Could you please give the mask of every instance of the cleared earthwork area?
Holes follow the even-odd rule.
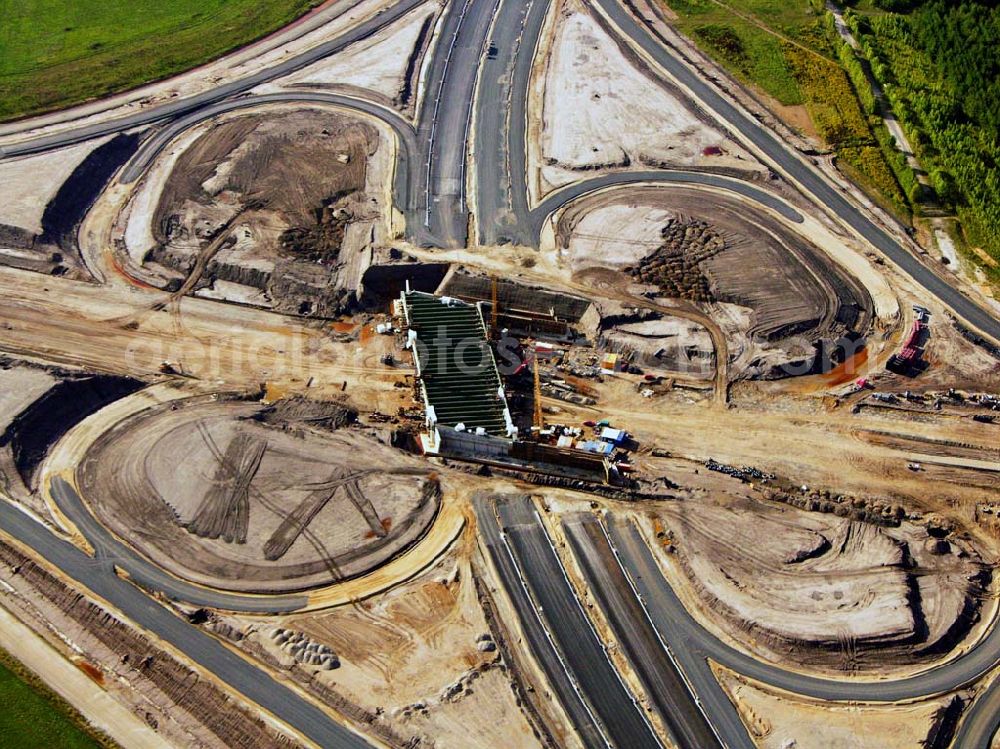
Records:
[[[711,611],[712,620],[745,643],[796,662],[847,671],[876,668],[934,658],[951,651],[968,633],[979,612],[984,581],[982,564],[971,545],[930,528],[905,521],[897,527],[880,526],[830,514],[775,507],[750,499],[733,498],[716,504],[680,504],[659,516],[659,527],[677,550],[676,555],[706,611]]]
[[[554,3],[551,11],[556,19],[551,37],[543,41],[546,64],[544,71],[544,96],[537,94],[536,110],[541,108],[540,163],[541,191],[570,182],[596,170],[668,166],[761,172],[765,169],[676,87],[653,75],[646,64],[628,47],[617,42],[579,0]]]
[[[556,229],[562,262],[579,276],[600,268],[617,271],[643,294],[669,302],[686,301],[702,306],[733,338],[736,352],[751,346],[753,354],[745,357],[754,373],[768,373],[769,367],[797,358],[812,356],[813,342],[867,332],[872,320],[872,301],[867,291],[806,239],[763,212],[752,213],[736,198],[698,188],[642,186],[630,190],[627,195],[615,192],[593,194],[576,202],[562,214]]]
[[[336,404],[328,404],[323,414],[261,407],[260,403],[209,397],[153,408],[117,425],[93,443],[77,471],[81,493],[98,520],[161,567],[183,578],[220,589],[270,593],[303,589],[363,574],[398,554],[419,539],[436,516],[441,488],[425,467],[385,445],[360,427],[347,427],[348,412]]]
[[[342,113],[306,108],[240,115],[218,122],[183,140],[179,157],[168,156],[151,172],[132,205],[123,239],[130,257],[158,284],[173,291],[252,304],[291,314],[335,317],[351,307],[384,213],[382,183],[390,157],[380,127]]]

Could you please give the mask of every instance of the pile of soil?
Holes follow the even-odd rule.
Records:
[[[727,246],[726,239],[707,222],[699,220],[670,218],[661,231],[663,244],[641,260],[637,266],[626,267],[624,271],[641,282],[657,286],[666,296],[697,302],[711,302],[713,298],[709,280],[700,268],[700,264],[725,250]]]

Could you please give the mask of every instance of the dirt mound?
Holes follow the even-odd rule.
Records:
[[[263,114],[247,114],[224,121],[197,138],[179,156],[161,192],[152,223],[154,246],[145,255],[146,268],[164,278],[167,288],[187,290],[205,296],[267,306],[289,314],[335,318],[357,305],[356,293],[364,267],[364,250],[374,242],[374,227],[383,213],[378,186],[379,169],[369,174],[371,159],[380,149],[381,135],[375,126],[345,115],[310,109]]]
[[[356,422],[359,413],[348,405],[334,401],[321,401],[299,396],[294,396],[276,401],[257,412],[253,418],[263,423],[278,426],[293,424],[303,424],[326,429],[332,431]]]
[[[665,296],[701,302],[713,301],[709,279],[701,270],[701,263],[725,250],[727,245],[723,236],[705,221],[670,218],[661,231],[664,242],[658,249],[646,256],[635,266],[622,269],[641,282],[658,286]]]

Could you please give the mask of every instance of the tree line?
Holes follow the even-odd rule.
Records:
[[[994,256],[1000,257],[1000,9],[987,0],[871,0],[875,6],[890,12],[877,15],[864,15],[848,11],[845,17],[924,167],[939,200],[956,208],[972,241],[983,244]],[[853,80],[858,73],[852,60],[842,61]]]

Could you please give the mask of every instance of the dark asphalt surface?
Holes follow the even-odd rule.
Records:
[[[569,676],[553,644],[546,634],[537,609],[530,599],[519,572],[508,549],[501,536],[495,513],[495,506],[491,497],[480,496],[473,499],[479,530],[488,548],[493,562],[501,577],[505,589],[518,613],[522,629],[534,656],[545,672],[549,682],[570,720],[587,749],[604,749],[609,745],[603,735],[603,729],[595,720],[590,708],[584,703]]]
[[[502,525],[523,575],[561,653],[594,711],[599,717],[611,742],[620,749],[659,749],[661,745],[644,713],[618,675],[566,578],[561,563],[550,546],[549,540],[528,497],[500,502],[498,509]]]
[[[828,184],[816,171],[801,161],[786,148],[774,134],[745,115],[716,92],[714,88],[685,65],[617,0],[593,0],[617,26],[712,111],[756,146],[776,165],[781,173],[790,177],[843,220],[851,228],[883,253],[921,286],[935,296],[969,324],[1000,342],[1000,320],[973,302],[928,268],[884,231],[874,224],[837,189]]]
[[[60,477],[54,477],[51,483],[52,497],[66,517],[77,527],[94,549],[96,560],[117,565],[128,573],[136,583],[143,587],[160,593],[173,600],[194,605],[247,613],[289,613],[307,606],[308,598],[302,595],[258,596],[231,594],[196,585],[172,576],[120,541],[91,514],[74,488]]]
[[[320,746],[332,749],[363,749],[371,746],[366,740],[338,723],[322,709],[308,701],[228,649],[217,640],[170,612],[137,587],[116,576],[111,558],[91,558],[69,543],[61,539],[6,501],[0,501],[0,528],[32,548],[48,562],[119,610],[131,621],[172,645],[193,661],[213,673],[245,697],[294,727]]]
[[[590,514],[576,514],[563,519],[563,528],[590,589],[597,599],[619,643],[643,684],[645,690],[680,749],[706,749],[723,746],[696,702],[697,697],[690,692],[630,586],[596,517]],[[728,749],[754,749],[755,745],[750,739],[735,709],[729,704],[726,728],[734,729],[724,735]]]
[[[534,56],[550,0],[502,0],[488,41],[496,48],[496,58],[485,60],[480,76],[475,123],[475,149],[478,228],[481,242],[488,245],[508,242],[529,246],[538,241],[525,223],[529,213],[527,202],[525,157],[527,124],[526,98]]]
[[[1000,690],[995,683],[978,698],[967,711],[956,735],[953,746],[959,749],[990,749],[993,737],[1000,727]]]
[[[466,160],[476,82],[481,60],[486,54],[486,38],[498,0],[455,0],[446,8],[444,21],[426,73],[426,85],[419,121],[420,158],[424,185],[424,213],[420,223],[441,247],[466,247],[469,215],[465,194]]]

